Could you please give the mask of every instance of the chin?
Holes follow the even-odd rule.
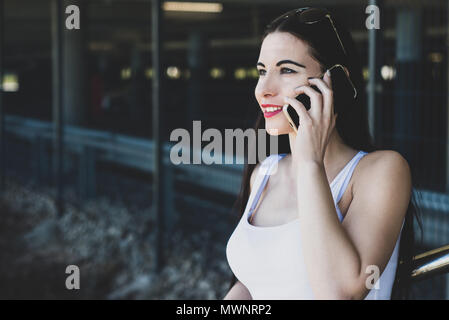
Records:
[[[281,122],[268,119],[266,119],[265,122],[265,128],[268,134],[273,136],[284,135],[282,134],[287,134],[293,131],[286,121],[281,121]]]

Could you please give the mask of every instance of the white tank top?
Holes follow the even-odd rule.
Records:
[[[308,280],[302,250],[299,223],[299,218],[282,225],[262,227],[252,225],[248,220],[252,213],[264,188],[270,173],[275,164],[287,154],[275,154],[269,156],[262,162],[252,189],[243,215],[228,241],[226,249],[226,254],[229,266],[237,279],[247,287],[253,299],[257,300],[262,299],[270,300],[285,299],[314,299],[313,293]],[[393,252],[386,267],[379,278],[379,289],[372,288],[364,300],[390,299],[397,265],[400,237],[400,233]],[[343,217],[337,204],[340,200],[348,184],[357,163],[368,152],[360,151],[346,165],[333,180],[330,185],[338,217],[342,223]]]

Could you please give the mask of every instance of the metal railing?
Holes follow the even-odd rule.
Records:
[[[106,161],[151,173],[153,169],[153,145],[151,140],[71,126],[67,126],[64,133],[65,151],[79,156],[78,181],[81,195],[88,197],[95,196],[95,171],[95,161]],[[198,165],[173,165],[169,158],[170,151],[172,144],[166,143],[163,148],[164,152],[163,162],[166,167],[166,189],[164,195],[169,223],[174,223],[177,215],[175,205],[175,198],[182,198],[185,202],[194,206],[212,206],[209,202],[190,195],[175,194],[174,189],[175,180],[201,186],[212,190],[234,195],[239,193],[243,166],[239,164],[213,165],[204,166]],[[424,242],[431,246],[436,246],[447,242],[449,238],[449,195],[426,190],[418,190],[420,194],[419,204],[421,208],[430,211],[423,217],[424,233],[431,235]],[[37,150],[36,157],[48,157],[43,144],[48,143],[50,147],[53,131],[51,123],[14,116],[5,116],[6,132],[29,142]],[[441,247],[415,256],[415,262],[412,276],[414,280],[426,279],[438,274],[449,273],[449,245]],[[214,210],[224,213],[229,213],[229,208],[213,204]],[[38,171],[42,170],[42,164],[49,165],[47,161],[40,159],[34,167]],[[440,233],[435,232],[435,226],[441,228]],[[435,234],[439,235],[439,239],[435,239]],[[201,152],[200,149],[192,152]]]
[[[414,257],[414,267],[411,276],[414,281],[427,279],[434,276],[447,273],[449,272],[449,245],[447,245],[442,247],[425,252]]]
[[[77,184],[78,194],[81,200],[96,197],[96,162],[106,162],[152,174],[154,170],[153,163],[153,142],[149,139],[145,139],[108,132],[82,128],[66,125],[64,132],[64,172],[75,169],[78,175]],[[198,186],[227,194],[235,195],[239,192],[243,169],[243,165],[237,164],[234,157],[234,164],[204,166],[200,165],[174,165],[170,160],[170,150],[174,143],[164,143],[163,163],[165,167],[165,186],[164,199],[168,224],[175,223],[177,216],[175,205],[176,199],[180,199],[193,206],[204,206],[205,201],[185,194],[175,193],[175,182],[189,183]],[[33,150],[32,168],[35,181],[40,183],[50,170],[52,151],[53,128],[52,123],[16,116],[7,116],[5,119],[7,135],[13,136],[30,145]],[[225,214],[230,212],[229,208],[218,205],[214,205],[217,212]],[[194,150],[192,152],[201,154],[201,150]]]

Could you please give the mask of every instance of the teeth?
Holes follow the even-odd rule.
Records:
[[[268,112],[272,112],[282,109],[282,107],[269,107],[264,109],[266,110],[264,111]]]

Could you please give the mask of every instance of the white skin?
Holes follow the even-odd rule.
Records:
[[[300,116],[300,124],[297,135],[289,125],[283,113],[264,119],[268,134],[288,134],[292,153],[279,162],[279,174],[272,175],[257,205],[253,221],[254,225],[282,224],[298,216],[301,221],[300,228],[303,251],[308,276],[314,295],[318,299],[362,299],[370,292],[366,285],[366,279],[373,274],[366,272],[368,265],[377,266],[382,273],[394,249],[411,196],[411,174],[407,161],[397,152],[390,150],[379,150],[365,155],[357,165],[342,199],[338,204],[344,218],[343,222],[339,221],[329,185],[338,173],[357,152],[343,142],[335,127],[338,115],[334,115],[332,85],[329,74],[322,79],[307,79],[322,75],[320,64],[309,53],[308,45],[291,34],[283,32],[274,32],[263,40],[258,61],[264,65],[258,65],[260,77],[255,90],[255,95],[261,109],[263,104],[283,105],[287,103],[293,106]],[[252,299],[248,290],[239,280],[224,299]],[[300,93],[306,93],[311,99],[311,108],[308,112],[301,103],[293,98]],[[292,60],[305,67],[289,64],[275,65],[281,60]],[[323,94],[317,94],[311,87],[312,83],[317,86]],[[258,165],[251,176],[251,188],[257,171]],[[262,201],[266,196],[270,200]],[[295,194],[296,198],[289,196]]]

